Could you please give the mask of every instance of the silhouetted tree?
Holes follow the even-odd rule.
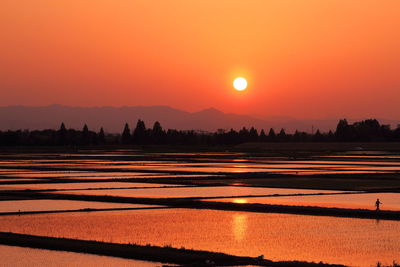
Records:
[[[349,141],[350,137],[350,127],[346,119],[343,119],[339,121],[337,125],[335,135],[338,141]]]
[[[257,142],[258,140],[258,134],[257,130],[253,127],[252,126],[249,132],[249,140],[247,141],[253,142]]]
[[[238,132],[233,129],[228,130],[220,129],[213,133],[201,131],[181,131],[170,129],[165,133],[159,122],[155,122],[152,129],[146,129],[144,122],[142,120],[138,120],[136,127],[132,134],[127,123],[126,123],[122,134],[105,134],[102,127],[98,134],[89,130],[86,123],[81,131],[72,129],[67,130],[63,122],[58,130],[27,131],[29,130],[4,131],[0,131],[0,146],[6,146],[27,145],[36,146],[43,145],[47,146],[56,145],[84,145],[88,144],[92,145],[108,143],[113,144],[121,143],[126,144],[134,143],[142,145],[149,144],[190,145],[206,145],[210,146],[221,145],[233,145],[248,142],[263,141],[298,142],[313,142],[354,141],[374,142],[389,141],[400,141],[400,124],[396,129],[391,130],[389,125],[381,125],[376,119],[370,119],[349,124],[345,119],[338,121],[335,133],[331,131],[327,133],[323,133],[318,129],[315,134],[303,132],[296,130],[294,134],[287,134],[283,128],[277,136],[273,128],[270,129],[267,137],[263,129],[258,136],[257,130],[253,127],[249,130],[244,127]]]
[[[58,131],[58,142],[56,142],[60,145],[66,145],[67,143],[67,130],[64,123],[62,122],[59,130]]]
[[[168,128],[167,135],[167,143],[171,145],[175,145],[179,144],[179,132],[177,130],[169,129]]]
[[[278,140],[281,141],[286,141],[287,137],[285,130],[282,128],[279,133],[277,137]]]
[[[313,135],[313,140],[317,142],[321,142],[324,141],[324,137],[319,130],[318,128],[317,130],[314,136]]]
[[[84,134],[88,134],[89,132],[89,130],[87,124],[84,124],[84,126],[82,132]]]
[[[398,142],[399,140],[400,142],[400,124],[398,124],[397,127],[393,132],[393,140]]]
[[[123,144],[127,144],[131,143],[131,136],[130,129],[128,123],[126,123],[124,127],[124,129],[122,135],[122,140],[121,140]]]
[[[216,143],[219,144],[225,144],[229,145],[238,144],[241,142],[240,139],[238,132],[231,128],[229,132],[225,133],[225,134],[223,138],[220,138],[223,140],[216,140]]]
[[[136,127],[133,133],[133,142],[136,144],[140,144],[142,145],[148,143],[148,134],[144,121],[143,121],[139,119],[137,123]]]
[[[301,136],[298,130],[296,128],[296,130],[293,136],[293,140],[294,142],[298,142],[301,141]]]
[[[377,120],[373,119],[369,119],[367,120],[362,121],[358,122],[355,122],[352,126],[352,137],[357,140],[364,141],[378,141],[384,139],[382,135],[382,130],[381,126]]]
[[[264,131],[264,129],[262,129],[259,136],[259,141],[264,142],[268,141],[267,140],[267,137]]]
[[[151,131],[151,138],[153,143],[156,144],[163,144],[165,143],[166,135],[165,131],[162,129],[161,124],[157,121],[156,121],[153,126],[152,130]]]
[[[270,128],[268,136],[268,141],[269,141],[271,142],[276,140],[276,134],[273,128]]]
[[[82,130],[82,144],[86,145],[90,144],[90,135],[89,130],[87,124],[84,124],[84,126]]]
[[[106,142],[105,135],[103,127],[101,127],[99,132],[98,135],[98,143],[101,144],[105,144]]]
[[[245,127],[244,127],[239,131],[238,135],[239,134],[240,143],[241,142],[248,142],[250,138],[249,137],[249,130]]]
[[[330,130],[327,135],[327,141],[332,142],[335,140],[335,136],[333,132]]]
[[[382,125],[375,119],[370,119],[362,121],[353,123],[352,125],[348,124],[346,120],[340,120],[337,126],[335,134],[337,140],[340,141],[390,141],[393,133],[390,129],[390,125]]]

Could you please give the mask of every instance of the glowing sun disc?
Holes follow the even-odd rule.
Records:
[[[236,78],[233,82],[233,86],[236,90],[241,91],[245,90],[247,87],[247,83],[246,79],[242,77],[240,77]]]

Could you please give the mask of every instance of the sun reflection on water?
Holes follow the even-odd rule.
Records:
[[[233,199],[232,202],[235,203],[239,204],[243,204],[249,202],[245,199],[240,198],[236,199]]]
[[[246,234],[247,226],[247,215],[243,214],[233,214],[232,221],[232,229],[234,237],[236,241],[241,241],[245,238]]]

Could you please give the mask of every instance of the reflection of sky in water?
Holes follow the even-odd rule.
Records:
[[[47,214],[20,216],[0,216],[0,231],[7,231],[39,235],[125,243],[150,244],[162,246],[169,244],[174,247],[181,247],[220,252],[242,256],[258,256],[262,254],[269,259],[276,260],[298,260],[344,264],[354,266],[374,266],[377,260],[389,264],[394,260],[400,261],[400,221],[381,220],[377,225],[376,220],[332,217],[324,216],[312,216],[281,214],[270,214],[251,212],[179,209],[155,209],[155,210],[79,213]]]
[[[20,184],[0,185],[0,190],[23,190],[27,189],[36,190],[45,190],[49,189],[68,190],[80,189],[109,188],[123,188],[136,187],[140,188],[142,187],[146,188],[151,187],[181,187],[186,185],[163,184],[149,183],[142,183],[120,182],[84,182],[80,183],[48,183],[26,184]]]
[[[31,248],[0,245],[1,257],[1,262],[2,266],[24,267],[33,266],[60,267],[58,266],[76,266],[95,267],[116,266],[133,267],[137,266],[144,267],[151,267],[162,266],[162,263],[151,262],[113,257],[90,254],[59,251]]]
[[[259,187],[231,186],[218,186],[214,187],[210,186],[208,187],[189,187],[167,188],[158,188],[136,189],[114,189],[77,191],[56,191],[57,193],[87,195],[108,195],[113,196],[136,197],[152,197],[157,198],[180,197],[207,197],[240,196],[263,195],[286,194],[300,194],[331,193],[343,192],[342,191],[326,190],[298,189],[265,188]]]
[[[128,170],[140,172],[142,170],[148,171],[171,172],[177,171],[207,173],[227,172],[228,173],[261,172],[303,174],[349,173],[395,172],[400,171],[400,162],[396,161],[377,161],[372,158],[363,160],[315,160],[315,158],[308,160],[292,160],[263,157],[265,158],[249,157],[248,159],[246,154],[187,153],[165,154],[160,153],[158,159],[154,160],[121,160],[119,157],[118,160],[91,159],[75,157],[71,154],[72,159],[50,159],[42,160],[33,158],[24,160],[0,160],[0,166],[6,167],[11,166],[24,168],[25,167],[38,167],[61,168],[72,170],[77,169],[112,170]],[[217,156],[221,157],[228,155],[234,155],[241,158],[212,158],[212,156]],[[181,156],[181,158],[162,158],[162,155],[166,156]],[[73,178],[73,173],[64,175]],[[60,172],[54,176],[63,176]],[[143,155],[136,152],[134,156]],[[158,155],[149,153],[147,156]],[[129,175],[120,173],[120,176]],[[80,156],[86,156],[82,153]],[[28,177],[27,173],[24,177]]]
[[[380,208],[383,210],[400,210],[400,193],[364,193],[362,194],[349,194],[327,195],[292,196],[266,197],[219,199],[211,199],[205,201],[230,202],[239,204],[248,203],[271,204],[283,205],[306,206],[313,206],[339,208],[364,209],[375,209],[375,202],[378,197],[382,203]]]
[[[95,209],[100,209],[123,208],[133,208],[156,207],[160,206],[146,205],[136,204],[118,203],[96,202],[87,201],[65,200],[13,200],[11,201],[0,201],[0,212],[16,212],[33,211],[66,210],[76,210],[88,208]]]
[[[232,203],[241,204],[243,204],[248,203],[247,199],[241,198],[235,198],[231,200]]]
[[[25,216],[0,216],[0,231],[11,231],[32,234],[116,242],[163,245],[169,244],[173,246],[216,251],[245,256],[257,256],[263,254],[269,259],[278,260],[300,260],[368,266],[373,265],[379,260],[385,263],[390,263],[394,260],[399,261],[400,241],[400,221],[382,221],[327,217],[218,211],[208,210],[171,209],[134,212],[105,212],[33,215]],[[280,172],[303,174],[344,173],[364,173],[382,171],[400,171],[399,156],[365,156],[362,160],[338,158],[332,158],[328,160],[289,160],[281,158],[267,158],[250,157],[243,153],[166,153],[154,154],[135,151],[125,151],[127,156],[146,157],[142,160],[132,161],[119,158],[115,161],[104,158],[100,160],[79,158],[89,156],[104,156],[111,157],[125,155],[123,150],[121,153],[64,154],[72,159],[40,159],[41,155],[25,160],[19,160],[16,154],[14,160],[0,160],[0,176],[11,176],[3,181],[9,180],[12,176],[33,177],[37,175],[43,177],[64,176],[89,179],[111,178],[128,176],[146,177],[156,173],[151,170],[207,172]],[[332,207],[363,208],[374,209],[375,198],[380,198],[383,209],[400,209],[399,194],[364,194],[324,196],[308,196],[244,198],[239,195],[316,193],[329,191],[319,190],[260,188],[226,186],[220,187],[134,189],[71,191],[67,193],[143,197],[176,197],[239,196],[232,199],[211,199],[206,201],[228,201],[240,204],[247,203],[260,203],[294,205],[310,205]],[[6,211],[56,209],[123,206],[132,204],[122,204],[56,200],[25,200],[21,201],[0,201],[0,210]],[[29,167],[56,167],[70,169],[66,171],[42,171],[23,170],[24,166]],[[73,189],[106,185],[99,183],[73,184]],[[53,184],[41,185],[17,185],[18,188],[51,188]],[[161,173],[151,177],[167,178],[172,176]],[[72,183],[54,185],[61,189],[72,185]],[[180,159],[168,161],[161,157],[172,156]],[[158,155],[160,160],[146,160],[152,155]],[[82,172],[74,172],[72,168],[83,168]],[[21,169],[7,169],[6,166],[20,167]],[[118,169],[131,170],[131,172],[118,172]],[[89,168],[100,169],[96,171],[84,171]],[[200,177],[201,175],[185,175],[185,177]],[[224,156],[242,157],[244,158],[223,158]],[[49,158],[58,154],[47,154]],[[109,173],[101,170],[115,170]],[[140,172],[141,168],[149,172]],[[25,157],[33,156],[27,153]]]
[[[232,228],[235,240],[238,241],[242,241],[245,237],[247,229],[247,215],[245,214],[233,214],[232,217]]]

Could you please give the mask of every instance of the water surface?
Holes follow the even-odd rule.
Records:
[[[103,188],[126,188],[137,187],[139,188],[158,187],[162,188],[167,187],[181,187],[185,185],[163,184],[142,183],[120,182],[83,182],[81,183],[48,183],[26,184],[20,184],[0,185],[0,190],[22,190],[29,189],[33,190],[64,189],[82,189]]]
[[[125,208],[136,208],[159,207],[161,206],[149,205],[134,204],[120,203],[96,202],[86,201],[64,200],[6,200],[4,201],[0,201],[0,212],[14,212],[37,211],[44,211],[67,210],[76,210],[89,208],[92,209],[102,209]]]
[[[43,160],[39,159],[7,160],[1,160],[0,165],[4,168],[11,166],[23,168],[33,167],[61,168],[73,171],[77,169],[107,170],[140,171],[181,172],[216,173],[257,172],[267,172],[302,171],[323,171],[336,173],[342,171],[348,171],[371,172],[376,171],[393,172],[400,171],[400,162],[394,162],[389,159],[378,161],[372,159],[356,160],[349,159],[347,160],[317,160],[313,159],[307,160],[272,159],[268,158],[263,159],[257,158],[249,159],[245,158],[241,159],[217,159],[210,156],[206,157],[194,158],[189,157],[178,160],[171,158],[169,159],[160,157],[154,160],[123,160],[117,159],[113,160],[112,155],[108,160],[88,159],[78,157],[66,159],[49,159]]]
[[[236,203],[248,203],[271,204],[283,205],[300,206],[308,206],[327,207],[338,208],[361,209],[366,209],[375,210],[375,201],[379,198],[382,203],[380,207],[383,210],[391,210],[400,211],[400,193],[363,193],[361,194],[348,194],[326,195],[291,196],[269,197],[245,198],[215,199],[205,200],[208,201],[229,202]]]
[[[181,197],[179,198],[188,197],[212,197],[235,196],[260,195],[289,194],[305,194],[328,193],[336,193],[342,191],[324,190],[298,189],[266,188],[260,187],[232,186],[218,186],[210,187],[189,187],[167,188],[157,188],[135,189],[112,189],[98,190],[76,191],[59,191],[59,193],[86,195],[103,195],[125,197],[151,197],[158,198]]]
[[[0,216],[0,231],[6,231],[44,236],[61,237],[122,243],[152,244],[160,246],[169,245],[180,247],[222,252],[235,255],[250,256],[264,255],[266,259],[279,260],[297,260],[343,264],[354,266],[368,266],[373,265],[378,261],[390,264],[393,260],[400,261],[400,222],[394,221],[313,216],[205,210],[175,209],[166,210],[144,210],[107,212],[81,213],[46,214],[19,216]]]
[[[80,253],[60,251],[21,247],[0,245],[0,251],[1,265],[4,266],[23,267],[40,266],[52,267],[69,266],[103,267],[116,266],[130,266],[151,267],[162,266],[162,263],[126,259],[114,257]]]

